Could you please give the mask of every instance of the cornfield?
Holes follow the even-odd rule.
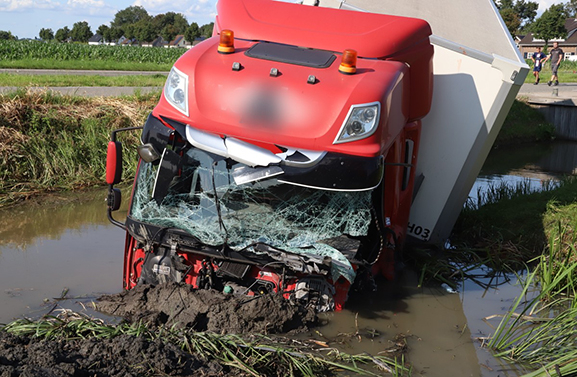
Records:
[[[34,41],[0,41],[0,60],[38,60],[47,58],[57,60],[109,61],[122,62],[167,64],[171,65],[187,50],[178,48],[145,48],[125,46],[92,46],[84,44],[61,43]]]

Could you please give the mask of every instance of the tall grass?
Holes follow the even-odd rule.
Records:
[[[84,98],[59,95],[48,92],[42,93],[23,90],[9,95],[0,95],[0,180],[0,207],[45,191],[64,190],[103,183],[105,175],[106,147],[111,130],[122,127],[141,126],[158,99],[158,94],[120,98]],[[121,134],[125,149],[124,154],[125,179],[129,180],[135,173],[136,151],[135,147],[139,144],[139,132]]]
[[[377,371],[383,370],[395,376],[407,375],[410,371],[400,362],[383,356],[359,355],[351,355],[332,349],[322,351],[305,342],[290,341],[282,338],[273,338],[262,335],[243,336],[193,332],[188,329],[180,330],[174,328],[151,328],[139,322],[129,324],[125,322],[117,325],[106,324],[102,320],[91,318],[81,314],[64,311],[58,316],[47,316],[39,320],[20,319],[3,326],[0,330],[22,336],[28,336],[46,339],[57,339],[62,341],[74,339],[99,338],[112,338],[122,335],[129,335],[149,340],[160,339],[165,342],[175,344],[185,351],[220,363],[231,368],[253,376],[308,376],[331,375],[338,371],[346,371],[355,375],[374,376],[382,375]],[[359,366],[364,365],[374,365],[377,369]]]
[[[536,370],[526,376],[536,377],[558,375],[567,376],[577,374],[577,306],[576,283],[577,276],[576,249],[577,237],[573,228],[566,228],[559,222],[558,230],[550,233],[550,241],[548,252],[539,257],[537,267],[524,282],[523,292],[517,299],[512,307],[503,318],[489,344],[500,356],[508,358],[516,362],[524,362],[534,366]],[[536,290],[532,297],[527,298],[527,293]]]

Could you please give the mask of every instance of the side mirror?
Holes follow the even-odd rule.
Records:
[[[121,190],[117,188],[113,188],[108,192],[107,203],[109,211],[116,211],[120,208],[121,202]]]
[[[106,182],[110,185],[119,184],[122,178],[122,146],[121,142],[113,141],[109,141],[108,146],[107,152],[106,175]]]

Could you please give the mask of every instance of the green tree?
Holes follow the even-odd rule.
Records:
[[[128,24],[134,24],[141,20],[150,18],[150,16],[146,10],[141,6],[130,6],[116,13],[114,19],[111,23],[111,28],[121,28]]]
[[[162,19],[161,35],[164,39],[168,41],[172,41],[177,35],[185,33],[189,26],[185,16],[179,13],[171,12],[167,12]]]
[[[536,16],[539,4],[536,2],[528,0],[501,0],[495,3],[502,18],[511,34],[514,35],[520,31],[518,30],[525,28],[533,22]]]
[[[568,17],[570,17],[577,18],[577,0],[569,0],[565,5],[565,9],[567,13]]]
[[[71,37],[73,41],[82,42],[87,43],[89,39],[93,36],[93,34],[90,27],[86,21],[81,21],[74,24],[72,29],[70,33],[70,37]]]
[[[201,36],[208,38],[212,36],[214,26],[214,22],[211,22],[211,23],[203,25],[201,28]]]
[[[152,19],[147,20],[142,20],[133,25],[134,27],[134,37],[138,39],[141,42],[150,42],[157,38],[159,33],[154,27],[152,23]]]
[[[111,27],[104,31],[103,38],[108,42],[115,42],[120,38],[123,36],[124,32],[123,28]]]
[[[545,45],[548,45],[548,41],[558,38],[561,39],[567,37],[567,31],[565,27],[565,22],[567,15],[564,4],[555,4],[548,9],[531,25],[530,30],[534,35],[537,38],[545,40]]]
[[[192,22],[188,28],[186,30],[184,34],[185,40],[191,43],[193,43],[196,38],[201,36],[201,31],[197,23],[196,22]]]
[[[537,10],[539,6],[538,2],[521,0],[517,0],[513,8],[516,12],[521,22],[523,27],[526,27],[534,21],[537,14]]]
[[[14,37],[10,31],[8,31],[0,30],[0,40],[13,40],[17,39],[15,36]]]
[[[110,29],[110,27],[104,24],[103,24],[99,26],[96,32],[98,34],[104,37],[104,36]]]
[[[501,16],[511,35],[515,35],[520,28],[521,22],[517,14],[514,9],[510,8],[505,8],[500,10]]]
[[[47,41],[53,40],[54,38],[54,33],[52,29],[48,28],[42,28],[39,32],[39,36],[42,40]]]
[[[62,42],[67,40],[70,36],[70,31],[68,27],[66,26],[62,28],[61,28],[56,31],[55,38],[58,42]]]

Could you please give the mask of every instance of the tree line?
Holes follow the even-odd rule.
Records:
[[[504,22],[512,36],[521,35],[531,33],[537,38],[545,40],[545,46],[551,39],[564,39],[567,35],[565,24],[566,19],[570,17],[577,17],[577,0],[570,0],[565,3],[555,4],[545,10],[539,18],[536,18],[539,3],[528,0],[494,0]]]
[[[172,41],[178,35],[184,35],[186,40],[191,42],[200,37],[211,37],[214,23],[207,24],[200,26],[194,21],[190,25],[182,13],[169,12],[152,17],[142,6],[130,6],[122,10],[118,11],[110,25],[101,24],[95,32],[100,35],[108,42],[118,40],[123,36],[129,39],[135,39],[141,42],[151,42],[160,36],[167,41]],[[44,41],[54,40],[61,42],[69,40],[86,43],[94,34],[86,21],[75,22],[71,30],[66,26],[59,29],[54,33],[51,28],[42,28],[39,33],[39,37]]]

